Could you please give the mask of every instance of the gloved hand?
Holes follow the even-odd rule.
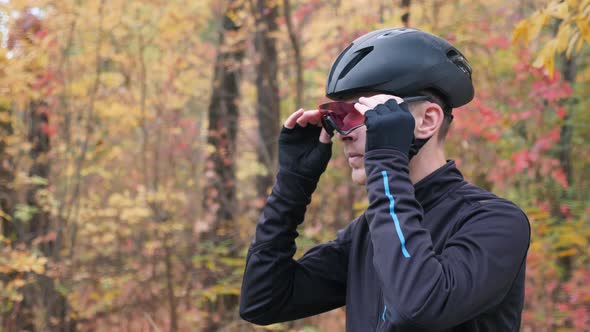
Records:
[[[413,116],[410,112],[406,103],[399,104],[395,99],[391,99],[383,104],[379,104],[373,109],[365,112],[365,123],[367,130],[366,147],[366,151],[378,149],[395,149],[402,152],[410,158],[410,150],[414,141],[414,135],[415,121]]]
[[[315,122],[319,122],[322,114],[310,112],[305,112],[306,114],[300,110],[292,115],[285,123],[285,125],[282,129],[279,138],[279,169],[305,177],[313,179],[317,179],[325,170],[332,154],[332,144],[329,140],[329,136]],[[327,136],[321,140],[327,140],[327,144],[320,141],[320,134]],[[304,128],[300,123],[307,124]]]

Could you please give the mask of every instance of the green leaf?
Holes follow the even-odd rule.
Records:
[[[18,219],[24,222],[28,222],[37,212],[38,214],[38,208],[34,206],[26,205],[28,204],[17,204],[16,209],[14,216]]]

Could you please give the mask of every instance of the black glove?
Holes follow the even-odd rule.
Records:
[[[316,179],[324,172],[331,157],[332,151],[332,143],[323,143],[319,141],[319,138],[322,128],[309,123],[305,128],[296,123],[295,128],[291,129],[283,127],[279,137],[279,169],[285,171],[309,178]]]
[[[415,121],[413,116],[409,111],[407,103],[403,102],[399,105],[395,99],[391,99],[384,104],[377,105],[373,110],[370,110],[365,113],[365,123],[367,130],[366,151],[378,149],[395,149],[403,153],[411,159],[429,139],[421,139],[415,140],[414,135]]]

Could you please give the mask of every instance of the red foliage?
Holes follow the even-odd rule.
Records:
[[[524,173],[529,177],[548,176],[566,190],[569,186],[566,175],[554,153],[555,147],[559,144],[562,124],[559,120],[566,117],[567,112],[560,102],[571,96],[573,92],[569,84],[557,74],[552,77],[544,70],[532,67],[532,56],[527,50],[517,50],[520,59],[513,68],[516,73],[509,81],[504,82],[501,90],[478,92],[478,96],[468,106],[458,109],[454,132],[458,132],[465,140],[481,137],[492,146],[504,138],[504,144],[514,145],[514,151],[507,160],[499,156],[489,156],[495,160],[495,166],[488,175],[489,180],[499,186],[505,185],[518,178]],[[492,34],[487,41],[488,47],[501,48],[505,46],[505,37]],[[528,91],[529,98],[523,98],[520,91]],[[497,105],[506,111],[496,109],[493,105]],[[557,116],[550,116],[553,112]]]
[[[486,47],[492,49],[506,49],[510,47],[511,43],[507,36],[503,35],[491,35],[487,40],[485,44]]]
[[[569,188],[569,186],[566,175],[563,169],[562,168],[558,168],[553,170],[552,171],[552,175],[553,179],[557,182],[565,189]]]
[[[49,137],[53,137],[57,132],[57,130],[56,126],[53,125],[48,123],[44,123],[40,125],[40,130]]]

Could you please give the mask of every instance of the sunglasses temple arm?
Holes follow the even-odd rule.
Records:
[[[428,96],[417,96],[413,97],[409,97],[403,98],[403,102],[407,103],[412,102],[426,100],[430,100],[432,99]]]
[[[331,138],[334,136],[334,132],[336,129],[337,128],[333,122],[333,121],[330,116],[323,116],[321,120],[322,125],[328,134]]]

